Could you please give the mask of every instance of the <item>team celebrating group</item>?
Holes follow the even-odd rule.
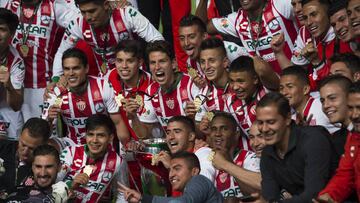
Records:
[[[258,202],[359,202],[360,196],[360,150],[360,0],[196,0],[195,14],[191,14],[191,0],[0,0],[0,202],[132,202],[212,202]],[[165,191],[158,185],[154,181],[163,184]],[[162,28],[158,28],[161,14]],[[146,164],[143,157],[151,157]]]

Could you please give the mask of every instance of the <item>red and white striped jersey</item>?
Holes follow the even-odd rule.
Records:
[[[291,59],[292,63],[299,65],[305,65],[311,63],[307,59],[300,54],[302,49],[305,48],[306,44],[313,41],[315,47],[318,49],[318,53],[319,59],[325,61],[320,67],[313,68],[312,73],[310,79],[314,81],[319,81],[325,77],[329,75],[330,69],[330,58],[335,54],[350,52],[352,52],[349,44],[337,39],[333,27],[330,27],[324,38],[320,39],[316,39],[312,37],[309,39],[301,39],[296,41],[296,48],[294,49],[294,53]]]
[[[219,111],[225,111],[226,106],[225,104],[227,100],[227,97],[231,96],[231,94],[229,88],[229,84],[226,85],[225,88],[222,88],[216,87],[211,81],[207,86],[201,89],[198,97],[202,100],[205,100],[203,104],[200,107],[199,111],[196,113],[195,118],[196,121],[200,122],[202,118],[205,114],[207,112],[218,110]]]
[[[185,115],[184,107],[187,101],[193,101],[195,97],[199,92],[199,89],[192,81],[190,76],[182,73],[177,74],[181,74],[179,80],[177,81],[176,88],[171,91],[172,92],[167,92],[161,88],[159,84],[155,82],[150,85],[147,90],[147,94],[152,97],[145,96],[144,106],[144,110],[141,114],[139,118],[140,122],[151,123],[155,123],[160,122],[161,126],[166,129],[168,121],[170,118],[176,115]]]
[[[256,106],[258,102],[268,91],[265,87],[261,86],[255,94],[250,102],[251,103],[246,103],[245,100],[241,100],[237,98],[235,94],[232,95],[227,98],[225,111],[231,113],[236,120],[240,127],[243,132],[246,136],[241,136],[240,140],[239,141],[239,147],[240,149],[251,150],[251,148],[249,144],[249,140],[247,136],[249,132],[250,128],[255,120],[256,120]]]
[[[239,186],[235,178],[229,174],[224,171],[221,171],[217,170],[216,173],[215,184],[218,191],[222,194],[224,198],[233,197],[242,197],[243,195]],[[255,172],[260,173],[260,160],[256,155],[256,154],[250,151],[244,150],[240,150],[236,155],[233,161],[238,166],[247,170]]]
[[[61,170],[58,174],[58,181],[64,181],[66,184],[71,185],[74,178],[78,174],[83,173],[86,166],[92,166],[92,171],[89,177],[89,181],[85,186],[81,186],[75,191],[75,203],[90,203],[97,202],[106,195],[107,195],[112,186],[116,188],[117,186],[117,180],[128,185],[128,171],[126,161],[115,152],[109,144],[105,157],[94,160],[90,156],[87,145],[78,145],[65,148],[62,152],[60,158],[62,166]],[[117,197],[121,199],[121,196]]]
[[[284,50],[286,55],[290,60],[294,44],[297,34],[297,27],[291,3],[291,1],[277,0],[268,0],[263,10],[260,26],[258,22],[250,22],[247,12],[241,9],[237,12],[230,14],[226,17],[213,19],[212,22],[215,27],[219,32],[232,35],[240,38],[244,46],[251,56],[257,55],[261,57],[266,61],[269,62],[277,73],[281,73],[281,68],[276,59],[270,44],[272,37],[282,32],[284,33],[286,44]]]
[[[309,123],[309,126],[319,125],[324,127],[332,134],[336,131],[340,129],[331,124],[328,118],[324,113],[322,109],[322,105],[319,98],[314,98],[310,96],[303,110],[303,118],[306,122],[311,116],[311,119]],[[292,119],[295,120],[297,119],[297,113],[294,109],[292,112]]]
[[[121,40],[132,39],[137,36],[141,37],[147,42],[159,40],[163,40],[164,39],[157,29],[137,10],[130,6],[128,6],[122,9],[114,9],[111,14],[109,25],[105,28],[92,28],[81,15],[75,20],[71,21],[65,32],[63,39],[54,59],[54,76],[58,76],[63,74],[61,59],[63,52],[68,49],[74,47],[79,39],[83,39],[88,44],[92,47],[98,67],[100,73],[102,73],[102,76],[107,75],[109,70],[115,68],[115,55],[114,51],[115,47]],[[103,55],[105,58],[107,63],[105,63],[107,69],[101,70],[103,62]]]
[[[22,123],[21,113],[13,111],[7,103],[6,98],[6,91],[4,86],[0,83],[0,134],[7,136],[10,139],[17,139],[17,136],[21,130],[23,122]],[[23,83],[25,74],[25,67],[24,62],[15,48],[9,45],[9,50],[6,61],[6,65],[10,74],[10,80],[12,85],[14,89],[19,90],[23,87]]]
[[[9,0],[7,1],[1,1],[1,7],[4,7],[10,10],[19,17],[20,23],[12,40],[12,44],[19,52],[24,60],[26,68],[25,79],[24,84],[25,88],[45,88],[47,84],[50,80],[52,75],[52,71],[53,55],[56,43],[54,42],[59,31],[59,26],[66,27],[71,15],[64,15],[64,13],[71,13],[65,3],[60,1],[56,3],[52,0],[42,0],[35,14],[36,6],[29,6],[21,5],[21,0]],[[27,53],[23,53],[20,48],[23,43],[24,35],[24,30],[29,30],[29,35],[25,43],[28,48]]]
[[[69,91],[61,95],[62,100],[61,109],[61,116],[63,120],[67,127],[68,137],[72,139],[75,144],[85,144],[85,133],[86,131],[85,126],[87,118],[92,115],[96,114],[119,113],[119,108],[114,97],[114,90],[110,86],[108,82],[102,79],[94,77],[88,76],[88,82],[87,89],[82,95],[78,95]]]

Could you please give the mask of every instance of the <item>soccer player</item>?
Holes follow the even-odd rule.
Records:
[[[17,139],[21,130],[23,123],[22,115],[20,111],[23,100],[23,86],[25,71],[25,66],[23,60],[15,48],[10,43],[10,42],[16,31],[16,29],[19,23],[18,17],[10,11],[4,8],[0,8],[0,29],[1,33],[0,38],[0,99],[0,137],[8,139]]]
[[[75,0],[76,5],[78,6],[82,14],[77,19],[73,19],[66,30],[62,41],[55,56],[53,65],[54,69],[54,75],[53,80],[58,80],[63,73],[61,63],[62,54],[66,50],[75,46],[76,42],[80,39],[85,40],[88,45],[90,45],[94,52],[100,76],[108,76],[108,72],[115,67],[115,58],[114,47],[121,41],[127,39],[133,39],[135,35],[139,36],[148,42],[163,39],[162,35],[149,22],[140,12],[131,6],[127,6],[124,8],[116,8],[112,9],[109,1],[99,0]]]
[[[76,48],[72,48],[64,52],[62,65],[64,70],[64,75],[67,84],[68,90],[64,90],[51,101],[48,103],[52,103],[49,109],[48,118],[51,123],[60,113],[67,129],[67,136],[63,139],[63,143],[60,138],[60,144],[65,143],[65,145],[80,144],[85,144],[85,127],[88,117],[94,114],[109,114],[116,126],[116,134],[121,142],[129,138],[129,133],[119,111],[119,107],[115,100],[114,91],[110,86],[108,82],[103,79],[88,76],[87,74],[89,69],[86,56],[83,51]]]
[[[5,0],[0,2],[0,6],[10,10],[19,17],[19,25],[11,42],[13,46],[17,49],[24,61],[26,69],[25,68],[24,91],[24,101],[22,107],[22,113],[25,121],[32,117],[38,117],[41,115],[44,91],[52,76],[52,66],[54,53],[58,45],[57,40],[58,35],[62,36],[63,32],[62,28],[66,27],[73,17],[76,16],[76,12],[74,12],[70,9],[65,1],[37,0],[27,0],[23,1],[17,0]]]
[[[185,115],[185,106],[187,101],[193,101],[199,92],[199,88],[196,86],[188,75],[180,72],[175,72],[175,62],[171,47],[166,41],[157,41],[148,44],[147,50],[147,55],[151,72],[155,82],[149,86],[146,92],[144,108],[139,118],[134,118],[132,121],[132,126],[135,131],[141,135],[140,137],[148,137],[152,134],[155,136],[159,136],[159,132],[152,133],[152,129],[159,123],[165,131],[169,119],[176,115]]]
[[[333,56],[330,60],[331,60],[330,73],[331,75],[335,75],[338,74],[346,77],[352,81],[353,82],[357,82],[360,78],[360,60],[359,56],[356,55],[351,53],[345,53],[341,54],[338,54]]]
[[[286,57],[290,59],[297,33],[297,28],[294,14],[292,8],[291,1],[284,1],[272,0],[268,1],[264,0],[250,0],[248,1],[240,1],[241,9],[236,12],[230,14],[226,17],[219,18],[215,18],[208,22],[207,28],[208,34],[214,34],[219,33],[231,35],[240,38],[243,45],[251,56],[258,56],[270,63],[273,68],[277,73],[281,73],[281,68],[278,63],[270,44],[273,37],[283,32],[286,36],[285,41],[285,48]],[[207,22],[206,7],[207,4],[202,2],[206,2],[209,0],[202,0],[199,4],[197,15],[205,22]]]
[[[101,114],[89,117],[86,124],[86,144],[82,145],[72,146],[64,149],[61,154],[60,159],[62,164],[62,168],[58,175],[58,180],[63,180],[68,186],[72,194],[69,198],[74,200],[74,202],[85,202],[89,203],[93,202],[104,201],[108,202],[111,201],[110,193],[111,189],[114,189],[113,184],[119,181],[123,184],[128,185],[128,171],[126,162],[112,149],[111,144],[114,137],[115,126],[111,118],[105,115]],[[124,201],[122,194],[117,194],[117,199]]]

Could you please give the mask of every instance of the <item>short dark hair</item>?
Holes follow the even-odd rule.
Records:
[[[76,48],[70,48],[68,49],[63,53],[62,58],[62,63],[65,59],[70,58],[78,58],[84,67],[86,67],[88,64],[87,56],[86,56],[85,52],[80,49]]]
[[[189,169],[198,168],[200,170],[201,170],[200,163],[198,158],[194,153],[186,152],[188,151],[183,151],[171,155],[172,160],[173,159],[177,158],[179,159],[183,159],[185,160],[187,164]]]
[[[89,3],[93,3],[97,5],[103,5],[105,1],[106,0],[75,0],[75,3],[78,7],[80,4]]]
[[[328,10],[330,3],[330,1],[328,0],[302,0],[301,2],[302,6],[306,5],[308,3],[315,1],[319,2],[320,4],[326,7],[326,10]]]
[[[358,82],[355,82],[350,86],[349,91],[348,93],[351,94],[356,94],[354,93],[359,94],[360,94],[360,81],[356,81]]]
[[[121,51],[122,51],[133,54],[133,56],[139,59],[145,58],[144,57],[143,48],[141,42],[137,40],[123,40],[119,42],[115,49],[115,54],[116,54]]]
[[[244,71],[249,73],[252,75],[257,76],[257,74],[255,70],[254,61],[251,57],[247,56],[240,56],[232,62],[229,68],[229,72],[244,72]]]
[[[38,146],[34,149],[33,154],[34,160],[36,156],[41,156],[50,155],[54,157],[56,161],[57,164],[60,164],[60,157],[59,153],[56,148],[50,145],[46,144]]]
[[[328,15],[330,17],[339,11],[343,9],[347,10],[348,0],[332,0],[329,8]]]
[[[194,121],[190,118],[186,116],[178,115],[180,116],[173,116],[173,117],[169,119],[168,124],[172,122],[179,122],[185,125],[185,128],[190,129],[191,132],[195,132],[195,126]]]
[[[340,54],[336,54],[331,57],[330,60],[332,64],[338,62],[343,62],[346,66],[352,73],[353,74],[357,73],[355,72],[360,72],[360,57],[352,53],[342,53]]]
[[[216,37],[211,37],[202,41],[200,47],[200,52],[209,49],[220,49],[222,53],[221,53],[223,57],[227,56],[226,54],[226,50],[224,44],[224,42],[220,39]]]
[[[290,66],[283,70],[282,74],[280,75],[283,76],[290,75],[294,76],[298,79],[304,84],[306,85],[310,85],[310,83],[307,72],[305,70],[303,67],[296,65],[292,65],[294,66]]]
[[[149,58],[149,54],[152,52],[156,52],[157,51],[165,53],[172,61],[175,57],[174,52],[170,43],[164,40],[157,40],[159,41],[149,42],[146,48],[146,53],[147,59]]]
[[[278,92],[270,92],[261,98],[257,105],[257,108],[261,108],[266,107],[271,105],[275,105],[277,108],[278,113],[283,117],[285,118],[289,116],[291,112],[291,108],[289,102],[287,98]]]
[[[17,15],[13,13],[9,10],[4,8],[0,8],[0,24],[6,24],[8,27],[12,35],[13,34],[16,32],[17,27],[19,23],[19,20]]]
[[[211,122],[211,125],[215,119],[219,118],[223,118],[230,122],[230,124],[233,128],[236,131],[239,126],[236,120],[235,119],[230,113],[221,111],[215,111],[214,116]]]
[[[45,142],[49,139],[51,132],[49,124],[46,120],[40,118],[34,117],[29,119],[25,122],[25,123],[22,128],[22,132],[25,130],[27,130],[30,136],[34,138],[41,138],[43,142]]]
[[[116,130],[115,124],[114,123],[108,115],[102,114],[95,114],[91,116],[86,120],[86,131],[88,132],[94,130],[99,127],[104,127],[109,135],[114,133]]]
[[[351,86],[352,82],[350,79],[344,76],[340,75],[329,75],[320,81],[319,86],[319,90],[325,86],[326,85],[331,84],[335,84],[339,86],[346,94],[348,94],[350,86]]]
[[[181,18],[180,23],[180,27],[183,27],[194,26],[194,25],[198,27],[198,31],[201,33],[205,33],[206,31],[206,24],[198,17],[194,15],[190,14],[190,15],[185,16]]]

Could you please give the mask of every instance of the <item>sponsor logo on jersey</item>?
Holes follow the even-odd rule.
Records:
[[[49,16],[43,15],[42,17],[41,15],[41,20],[43,24],[48,25],[49,24],[51,19],[50,18]]]
[[[105,182],[109,182],[110,181],[112,177],[112,173],[108,171],[105,171],[102,177],[103,181]]]
[[[68,125],[77,126],[85,126],[87,119],[87,117],[83,117],[85,118],[66,118],[65,120]]]
[[[268,27],[272,30],[277,30],[278,29],[280,24],[278,20],[276,18],[274,19],[268,23]]]
[[[35,25],[33,24],[32,23],[29,28],[29,25],[30,24],[25,24],[25,27],[27,28],[23,28],[23,25],[20,23],[16,29],[20,31],[21,34],[21,30],[25,29],[29,29],[30,36],[31,35],[37,35],[35,36],[46,38],[47,36],[47,31],[48,33],[47,27]]]
[[[268,36],[268,37],[259,38],[261,39],[257,41],[250,40],[246,40],[246,44],[250,49],[255,50],[255,45],[257,44],[256,48],[257,47],[262,47],[267,46],[265,47],[270,47],[270,43],[272,39],[272,36]]]
[[[102,103],[96,103],[95,106],[95,111],[98,113],[103,113],[105,110],[104,104]]]
[[[91,30],[85,30],[83,34],[84,37],[90,39],[92,37],[91,32]]]
[[[229,188],[228,190],[222,191],[223,197],[238,197],[242,196],[242,194],[240,190],[239,186],[238,186],[234,188]]]

